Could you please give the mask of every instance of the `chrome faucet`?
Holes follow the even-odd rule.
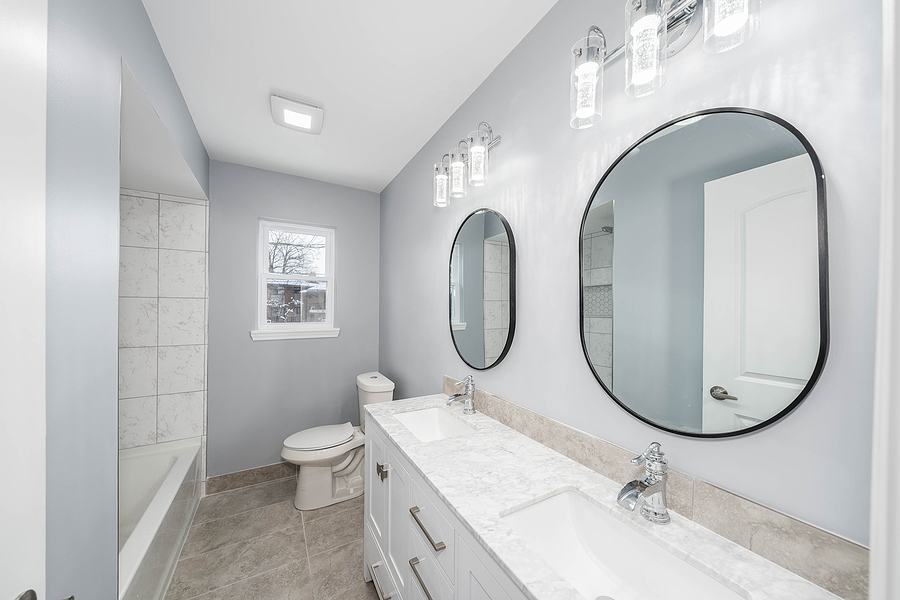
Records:
[[[448,399],[446,404],[449,407],[453,401],[463,398],[464,402],[464,407],[463,414],[467,415],[471,415],[476,413],[474,406],[474,394],[475,390],[474,385],[474,379],[472,375],[468,375],[461,381],[456,382],[456,385],[464,384],[465,386],[464,392],[452,395]]]
[[[636,466],[646,462],[644,478],[632,481],[624,486],[618,495],[617,501],[623,507],[633,512],[638,504],[642,499],[640,514],[646,519],[654,523],[665,524],[670,522],[666,499],[667,462],[658,442],[652,442],[643,454],[629,461]]]

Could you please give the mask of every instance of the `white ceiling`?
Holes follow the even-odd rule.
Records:
[[[203,199],[206,195],[163,123],[128,67],[123,62],[122,67],[121,101],[120,186],[126,188]]]
[[[557,0],[454,0],[446,2],[415,0],[370,1],[230,0],[142,0],[211,158],[380,192],[554,4]],[[277,126],[272,120],[269,99],[272,93],[322,106],[326,112],[321,135],[311,135]]]

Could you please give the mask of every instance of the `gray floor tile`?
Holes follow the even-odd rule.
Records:
[[[363,555],[363,541],[359,540],[311,557],[309,561],[311,578],[315,593],[315,600],[334,600],[339,598],[343,600],[378,600],[373,584],[365,582],[362,575]]]
[[[291,500],[271,505],[192,526],[181,555],[182,559],[187,558],[216,549],[229,544],[243,541],[301,524],[302,515],[293,505]]]
[[[363,506],[360,505],[346,511],[335,513],[305,523],[308,550],[310,557],[318,554],[363,538]]]
[[[296,479],[288,478],[204,497],[201,501],[194,519],[194,525],[244,512],[261,507],[286,501],[293,498],[296,490]]]
[[[325,517],[364,505],[364,495],[359,497],[327,506],[322,508],[308,511],[303,511],[303,521],[307,522]]]
[[[196,600],[314,600],[314,587],[310,578],[308,560],[301,560],[244,580],[199,596]]]
[[[303,526],[295,527],[230,545],[179,561],[173,581],[166,596],[167,600],[185,600],[266,572],[289,563],[303,559],[306,555]]]

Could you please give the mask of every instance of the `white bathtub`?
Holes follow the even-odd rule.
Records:
[[[119,548],[118,580],[119,600],[157,600],[163,598],[200,498],[200,437],[119,451],[119,490],[118,494]]]

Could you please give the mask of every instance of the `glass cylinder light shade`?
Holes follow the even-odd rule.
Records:
[[[713,53],[725,52],[741,44],[749,39],[758,28],[759,20],[760,0],[705,0],[703,4],[703,47],[706,52]]]
[[[667,53],[667,17],[669,0],[626,0],[626,94],[631,97],[641,97],[656,92],[665,82],[665,69]]]
[[[606,54],[605,39],[598,35],[590,35],[577,43],[572,50],[573,57],[572,62],[570,92],[570,127],[577,129],[582,129],[590,127],[598,123],[602,115],[603,78],[604,74],[604,59]]]
[[[449,195],[454,198],[460,198],[466,196],[466,172],[465,155],[460,148],[455,148],[449,151],[450,158],[449,179]]]
[[[442,163],[436,163],[434,166],[434,206],[443,208],[448,206],[448,177],[447,170]]]
[[[489,134],[485,131],[477,130],[470,133],[467,139],[469,145],[468,184],[475,186],[482,186],[486,184],[488,173],[488,154]]]

